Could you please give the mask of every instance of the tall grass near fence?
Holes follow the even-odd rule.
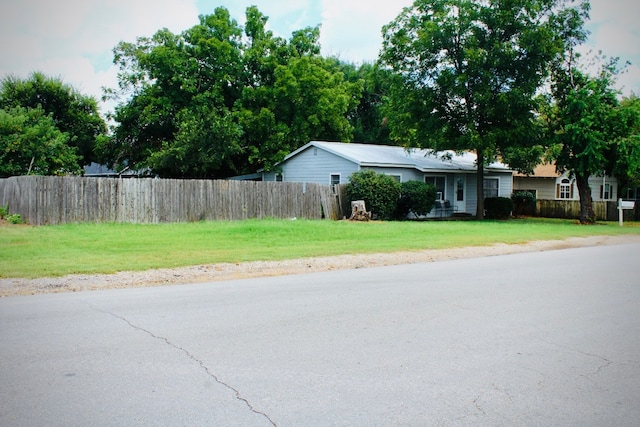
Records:
[[[11,213],[20,214],[25,221],[33,225],[58,224],[81,222],[161,223],[224,220],[239,220],[253,218],[302,218],[306,219],[341,218],[341,212],[337,197],[330,186],[310,183],[270,182],[216,180],[130,179],[72,177],[27,176],[0,179],[0,206],[8,206]]]

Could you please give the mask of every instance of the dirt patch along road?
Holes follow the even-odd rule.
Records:
[[[60,292],[72,292],[119,288],[155,286],[273,276],[346,269],[440,261],[445,260],[503,255],[526,252],[532,252],[590,246],[621,244],[640,242],[640,236],[594,236],[583,238],[571,238],[564,240],[536,241],[522,244],[505,244],[501,243],[489,246],[477,246],[443,249],[403,252],[347,255],[307,258],[277,261],[258,261],[242,263],[220,263],[170,269],[157,269],[137,272],[125,271],[112,274],[82,274],[51,278],[26,279],[20,278],[12,278],[0,279],[0,297]]]

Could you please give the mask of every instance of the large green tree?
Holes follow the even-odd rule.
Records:
[[[504,157],[507,147],[537,145],[540,133],[534,119],[535,103],[533,97],[547,75],[548,65],[560,50],[559,36],[552,22],[556,0],[416,0],[412,7],[405,8],[399,16],[384,28],[383,49],[380,60],[397,74],[389,99],[388,114],[393,138],[406,144],[434,149],[472,150],[477,154],[477,219],[484,216],[484,192],[483,185],[484,165],[499,157]]]
[[[364,63],[358,66],[347,63],[340,63],[341,69],[344,73],[347,80],[355,83],[361,82],[363,86],[362,96],[357,107],[349,116],[349,120],[354,129],[353,142],[393,145],[394,141],[390,140],[390,132],[384,110],[384,102],[390,92],[391,72],[377,63]]]
[[[96,147],[103,143],[106,136],[107,128],[104,120],[100,115],[96,99],[88,95],[84,95],[58,78],[48,77],[41,73],[35,72],[27,80],[11,76],[4,78],[0,85],[0,108],[9,109],[17,107],[32,109],[41,108],[44,113],[50,116],[55,126],[60,132],[68,134],[68,145],[76,148],[80,164],[87,165],[94,161],[101,160],[96,152]]]
[[[640,98],[636,94],[623,98],[620,103],[622,118],[628,124],[629,130],[629,136],[618,141],[616,153],[617,156],[613,172],[620,182],[620,189],[625,188],[629,189],[640,188]]]
[[[252,172],[260,168],[271,168],[288,153],[313,139],[331,139],[350,140],[353,129],[347,118],[349,111],[356,107],[362,85],[346,81],[342,72],[333,61],[320,57],[319,28],[307,28],[294,32],[288,40],[276,36],[266,29],[267,18],[255,7],[248,7],[244,28],[231,18],[227,9],[218,7],[212,15],[201,16],[199,24],[177,35],[163,29],[150,38],[140,38],[134,43],[121,42],[115,49],[115,61],[120,67],[119,90],[112,90],[110,94],[125,94],[128,98],[116,108],[114,118],[118,124],[111,145],[105,148],[114,163],[127,163],[130,167],[145,166],[163,176],[186,177],[221,177]]]
[[[80,173],[79,156],[76,155],[76,148],[69,146],[69,135],[60,131],[52,117],[44,112],[42,108],[11,107],[7,109],[0,109],[0,177],[5,177],[34,174],[39,175],[59,175]]]
[[[618,68],[615,58],[601,65],[601,70],[594,75],[585,72],[586,67],[576,52],[576,46],[585,40],[586,33],[582,25],[575,25],[573,31],[565,35],[565,51],[552,66],[551,102],[543,117],[547,118],[552,157],[555,161],[558,172],[568,172],[575,179],[580,199],[580,222],[585,223],[595,223],[589,177],[598,174],[616,174],[623,179],[636,176],[640,168],[640,149],[638,131],[640,124],[640,115],[633,102],[620,103],[617,92],[614,87]],[[578,8],[569,9],[558,15],[560,22],[583,22],[588,16],[588,3]]]

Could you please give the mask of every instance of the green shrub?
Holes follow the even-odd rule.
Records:
[[[519,215],[534,216],[536,211],[536,197],[534,192],[521,190],[515,190],[511,196],[513,203],[513,215]]]
[[[432,209],[436,199],[436,188],[432,185],[424,182],[413,180],[401,183],[401,195],[398,203],[397,218],[404,219],[410,212],[417,216],[427,215]]]
[[[22,224],[23,222],[22,218],[20,214],[9,214],[11,215],[6,215],[5,217],[8,222],[12,224]]]
[[[506,219],[510,217],[513,210],[513,203],[510,198],[502,197],[491,197],[489,198],[485,198],[484,202],[485,212],[486,210],[485,217],[489,219]]]
[[[400,198],[401,186],[392,176],[381,174],[371,170],[364,170],[353,173],[349,178],[350,182],[346,184],[345,189],[346,196],[348,201],[360,200],[364,200],[367,209],[374,215],[381,219],[391,219],[396,211],[399,198]]]
[[[5,207],[0,206],[0,219],[4,219],[8,214],[8,205]]]

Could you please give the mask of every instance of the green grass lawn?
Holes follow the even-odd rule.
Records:
[[[186,266],[204,264],[261,260],[274,260],[353,253],[369,253],[403,251],[485,245],[500,243],[516,244],[537,240],[547,240],[596,235],[640,234],[640,223],[628,222],[621,228],[617,223],[601,223],[591,226],[578,225],[576,221],[540,219],[518,219],[506,221],[481,221],[369,222],[286,220],[252,220],[232,222],[209,222],[143,225],[125,224],[74,224],[36,227],[4,224],[0,225],[0,278],[20,277],[31,278],[83,273],[112,273],[118,271],[136,271],[154,268]]]

